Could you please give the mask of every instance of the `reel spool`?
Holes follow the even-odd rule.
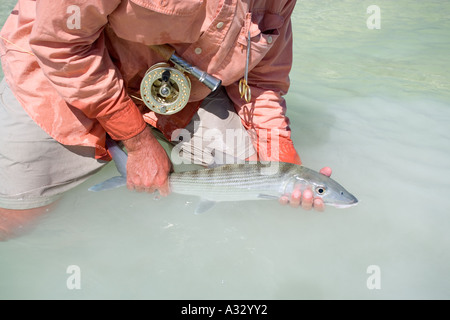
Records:
[[[184,73],[177,69],[172,67],[167,63],[158,63],[148,69],[142,81],[140,90],[142,99],[147,107],[156,113],[164,115],[168,115],[176,113],[182,110],[188,102],[191,89],[191,83],[188,77],[185,76]]]

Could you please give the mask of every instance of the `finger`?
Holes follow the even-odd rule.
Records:
[[[135,191],[138,192],[144,192],[146,188],[142,186],[138,185],[135,185],[134,188]]]
[[[322,212],[323,212],[325,208],[325,204],[324,204],[322,199],[318,198],[315,198],[313,202],[314,209],[317,211]]]
[[[165,197],[166,195],[167,197],[170,193],[170,188],[168,183],[166,183],[163,185],[159,188],[158,188],[160,195]]]
[[[170,189],[169,180],[167,176],[165,179],[161,179],[161,181],[156,185],[157,189],[158,190],[160,195],[166,197],[164,196],[168,196],[170,193]]]
[[[291,192],[291,197],[289,201],[291,207],[296,208],[300,206],[302,194],[301,190],[297,189],[294,189],[292,193]]]
[[[151,194],[155,193],[156,191],[156,189],[152,187],[146,187],[145,189],[144,187],[144,192]]]
[[[319,172],[329,177],[330,177],[332,173],[332,169],[329,167],[326,167],[322,168]]]
[[[313,205],[313,194],[311,190],[308,189],[303,192],[303,196],[301,201],[301,205],[303,209],[307,210],[311,210]]]
[[[279,200],[279,201],[281,205],[287,205],[289,202],[289,197],[286,195],[284,195],[280,197]]]
[[[128,189],[133,191],[137,191],[136,185],[135,182],[134,182],[131,180],[127,180],[127,187]]]
[[[147,193],[152,194],[156,192],[159,188],[159,186],[158,185],[154,183],[153,179],[150,178],[152,177],[147,176],[140,179],[142,179],[142,182],[139,187],[141,191]]]
[[[139,192],[143,191],[143,187],[141,186],[141,182],[139,178],[140,177],[134,176],[136,177],[127,177],[127,187],[129,190],[133,190]]]

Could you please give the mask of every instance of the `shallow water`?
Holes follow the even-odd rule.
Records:
[[[298,0],[293,19],[295,42],[291,89],[287,97],[294,141],[306,166],[317,169],[327,165],[333,168],[333,177],[359,198],[361,203],[356,207],[343,210],[328,208],[323,214],[278,206],[277,201],[219,204],[204,215],[193,215],[197,199],[186,196],[172,195],[157,201],[151,196],[118,189],[96,194],[87,191],[88,187],[117,173],[111,165],[65,196],[57,208],[28,235],[0,244],[0,298],[53,299],[101,298],[154,299],[450,299],[449,199],[450,155],[450,80],[449,1],[416,1]],[[376,3],[381,9],[381,30],[369,30],[366,24],[368,6]],[[81,289],[69,290],[66,285],[68,265],[78,265],[81,271]],[[367,268],[374,265],[380,269],[380,289],[369,290]],[[0,3],[1,20],[12,7],[14,0]]]

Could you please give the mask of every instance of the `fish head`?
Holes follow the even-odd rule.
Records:
[[[358,199],[348,191],[340,184],[338,182],[327,176],[318,172],[303,167],[301,174],[297,174],[296,177],[297,182],[304,186],[300,189],[310,189],[313,193],[315,198],[321,198],[325,205],[340,208],[346,208],[357,205]]]
[[[357,205],[358,199],[344,188],[343,186],[331,179],[326,183],[320,183],[312,185],[312,190],[314,194],[314,197],[321,198],[326,205],[333,206],[339,208],[346,208]]]

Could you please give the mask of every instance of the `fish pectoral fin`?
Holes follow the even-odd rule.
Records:
[[[120,187],[126,185],[127,180],[126,177],[122,176],[116,176],[114,177],[109,179],[105,181],[95,185],[89,188],[88,190],[91,191],[95,192],[107,190]]]
[[[279,198],[279,197],[271,195],[263,194],[258,194],[257,198],[258,197],[260,199],[274,200],[278,200]]]
[[[216,203],[215,201],[205,200],[207,199],[201,199],[200,203],[197,206],[195,212],[195,214],[201,214],[207,211],[213,207]]]

